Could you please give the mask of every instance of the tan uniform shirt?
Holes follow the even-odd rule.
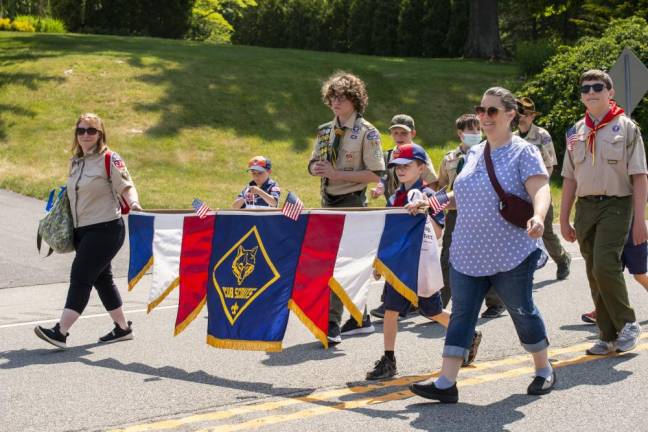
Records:
[[[341,138],[337,159],[334,168],[338,170],[349,171],[360,171],[367,170],[380,172],[385,170],[385,166],[379,132],[373,125],[355,113],[345,124],[337,127],[345,127],[344,134]],[[309,172],[312,163],[319,160],[326,160],[327,148],[332,145],[335,138],[334,126],[338,121],[335,119],[318,127],[318,134],[309,164]],[[359,191],[365,188],[367,184],[351,182],[343,180],[329,180],[324,191],[331,195],[341,195]]]
[[[465,157],[465,153],[461,149],[461,145],[454,150],[445,155],[441,162],[439,173],[438,184],[439,189],[445,186],[449,189],[452,189],[457,174],[458,165],[461,159]]]
[[[534,145],[539,149],[543,159],[546,169],[551,172],[553,166],[557,165],[557,159],[552,139],[548,131],[534,124],[532,124],[526,135],[523,139]],[[513,132],[519,136],[520,134],[520,130]]]
[[[105,152],[88,154],[82,157],[73,157],[71,161],[69,175],[67,182],[67,191],[70,203],[75,228],[114,220],[121,217],[120,205],[116,198],[127,188],[134,185],[124,163],[117,153],[113,152],[110,165],[111,176],[109,181],[105,166]]]
[[[595,159],[592,165],[592,155],[587,148],[587,135],[590,129],[586,126],[584,118],[575,124],[575,128],[578,139],[572,151],[566,151],[563,163],[562,177],[575,180],[577,184],[576,195],[580,197],[592,195],[625,196],[632,195],[633,190],[630,176],[638,174],[647,174],[646,157],[642,138],[638,126],[630,119],[624,115],[620,115],[603,128],[597,131],[595,142]]]

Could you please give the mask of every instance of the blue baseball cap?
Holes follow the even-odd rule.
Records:
[[[388,164],[388,167],[392,167],[395,165],[404,165],[416,160],[420,161],[427,164],[428,159],[427,154],[423,148],[419,145],[415,144],[406,144],[396,148],[392,153],[391,158]]]

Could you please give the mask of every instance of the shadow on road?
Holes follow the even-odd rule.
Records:
[[[427,402],[423,399],[418,397],[411,398],[413,403],[403,410],[387,410],[383,408],[376,410],[364,408],[351,410],[373,418],[397,419],[408,420],[414,414],[419,416],[411,422],[411,429],[416,430],[438,430],[446,432],[473,430],[484,432],[507,431],[511,424],[524,418],[525,414],[517,409],[539,401],[540,397],[517,393],[486,405],[478,405],[461,402],[457,404],[442,404],[435,402]],[[603,386],[626,380],[633,372],[615,370],[617,365],[635,358],[637,354],[629,353],[624,355],[563,367],[557,369],[557,382],[555,392],[566,390],[582,385]],[[460,389],[460,397],[465,391]],[[553,396],[547,395],[542,397],[549,398]],[[480,424],[476,428],[476,420]]]

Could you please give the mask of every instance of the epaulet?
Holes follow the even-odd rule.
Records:
[[[356,124],[360,123],[362,125],[369,129],[376,129],[375,126],[368,121],[363,117],[358,117],[356,120]]]
[[[318,131],[323,129],[332,127],[333,121],[329,121],[329,122],[324,123],[318,126]]]

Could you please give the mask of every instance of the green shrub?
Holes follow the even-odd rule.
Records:
[[[9,31],[12,30],[10,18],[0,18],[0,31],[5,30],[5,31]]]
[[[40,19],[36,28],[37,32],[48,33],[66,33],[67,31],[65,24],[61,20],[53,18],[46,17]]]
[[[36,30],[34,26],[29,22],[16,19],[11,24],[11,30],[19,32],[35,32]]]
[[[565,146],[565,131],[583,116],[585,108],[580,101],[578,81],[581,74],[586,70],[594,68],[608,70],[613,66],[622,51],[626,47],[630,48],[644,64],[648,64],[648,23],[643,18],[633,17],[627,19],[613,20],[601,37],[593,38],[589,37],[583,38],[573,45],[560,47],[557,54],[552,57],[543,71],[530,80],[516,93],[520,96],[529,96],[535,101],[537,110],[543,113],[538,119],[539,124],[548,129],[554,139],[559,164],[561,164]],[[648,143],[648,96],[645,96],[631,115],[641,126],[644,143]]]
[[[13,19],[14,22],[18,21],[23,22],[29,23],[34,29],[38,29],[38,17],[30,15],[16,15]]]
[[[556,53],[556,46],[550,39],[541,39],[534,41],[519,41],[516,45],[515,50],[514,59],[519,66],[522,74],[526,76],[531,76],[541,72],[543,68],[551,57]]]

